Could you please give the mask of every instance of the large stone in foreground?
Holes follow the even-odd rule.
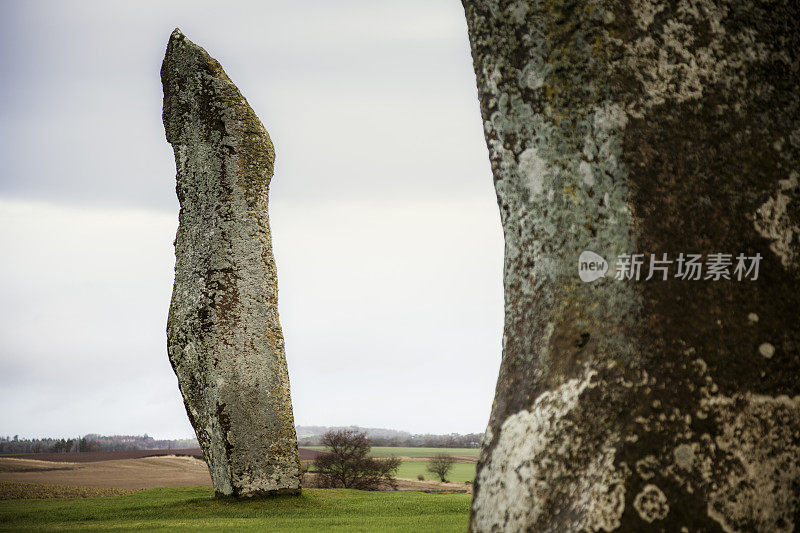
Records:
[[[252,496],[300,491],[300,465],[294,425],[283,337],[278,318],[276,272],[268,220],[268,189],[273,172],[274,152],[270,138],[252,109],[217,61],[175,29],[170,39],[161,72],[164,95],[163,120],[168,141],[173,146],[177,169],[177,193],[180,203],[180,221],[175,243],[176,256],[175,279],[167,329],[169,357],[178,380],[188,414],[207,461],[217,495]]]
[[[796,1],[656,0],[464,0],[485,131],[505,237],[505,324],[502,361],[492,413],[477,470],[471,520],[472,531],[795,531],[800,529],[800,172],[800,4]],[[730,279],[682,280],[674,263],[666,281],[658,270],[649,282],[646,262],[641,282],[604,277],[587,283],[578,276],[578,260],[584,250],[602,255],[613,265],[620,254],[650,254],[675,261],[683,253],[704,254],[703,263],[715,264],[708,254],[731,254]],[[737,281],[734,269],[738,253],[761,258],[759,278]]]

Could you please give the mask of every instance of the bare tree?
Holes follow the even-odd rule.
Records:
[[[442,482],[447,482],[446,476],[449,474],[452,469],[455,462],[455,458],[447,454],[437,454],[429,463],[426,469],[429,472],[439,477]]]
[[[371,447],[370,442],[365,433],[352,430],[333,430],[326,433],[322,439],[322,444],[327,447],[329,451],[315,459],[314,464],[318,474],[319,485],[323,487],[338,488],[350,488],[364,490],[376,490],[384,483],[396,489],[395,476],[401,460],[395,457],[377,459],[368,457]]]

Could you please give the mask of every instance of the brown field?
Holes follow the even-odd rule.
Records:
[[[121,459],[78,463],[43,461],[4,457],[0,458],[0,482],[17,482],[82,487],[130,489],[138,489],[174,486],[210,486],[211,482],[207,467],[204,462],[194,457],[186,456],[159,456],[129,459]]]
[[[90,487],[79,487],[56,485],[38,484],[8,481],[0,481],[0,500],[38,499],[45,498],[72,498],[95,497],[112,496],[131,493],[136,491],[133,489],[102,488]]]
[[[48,452],[23,454],[1,455],[0,459],[7,458],[29,459],[41,461],[48,461],[78,463],[92,462],[164,456],[188,456],[203,460],[201,448],[189,448],[187,449],[159,450],[129,450],[117,451],[83,452],[53,453]],[[301,447],[299,451],[301,460],[312,460],[323,452]]]
[[[69,454],[28,454],[21,456],[0,456],[0,499],[40,498],[47,497],[80,497],[116,494],[149,488],[177,486],[211,486],[211,480],[205,463],[189,450],[172,450],[185,455],[165,455],[158,451],[155,456],[152,451],[92,452]],[[398,489],[431,492],[470,492],[472,486],[459,483],[439,483],[431,480],[421,481],[398,478]],[[305,461],[312,460],[321,451],[301,449],[301,456]],[[315,486],[313,474],[306,474],[302,485],[309,487]],[[79,455],[81,461],[70,460]]]

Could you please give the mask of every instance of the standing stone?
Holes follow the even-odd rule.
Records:
[[[251,496],[300,492],[300,466],[282,334],[277,312],[277,282],[268,217],[268,189],[273,172],[274,150],[270,138],[252,109],[217,61],[175,29],[170,39],[161,71],[164,94],[163,119],[168,142],[173,146],[177,170],[177,193],[180,203],[179,226],[175,242],[176,256],[175,279],[167,330],[169,357],[178,380],[188,414],[208,464],[217,495]]]
[[[464,0],[484,127],[505,237],[505,322],[502,360],[495,399],[478,466],[471,519],[472,531],[789,531],[800,529],[800,210],[800,4],[794,0],[745,1],[735,0]],[[733,254],[728,279],[676,279],[678,264],[671,263],[667,281],[659,271],[647,282],[650,254],[661,260],[665,252],[674,262],[681,253],[703,254],[705,266],[713,260],[707,254]],[[610,262],[607,275],[586,283],[578,276],[578,258],[583,251],[596,253]],[[646,253],[641,281],[613,279],[618,255]],[[737,254],[762,257],[758,279],[737,280],[734,271]]]

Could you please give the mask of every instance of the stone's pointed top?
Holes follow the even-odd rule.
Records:
[[[171,34],[168,43],[165,58],[166,62],[172,55],[179,55],[183,56],[188,55],[208,61],[209,60],[213,61],[209,54],[200,46],[191,41],[179,28],[175,28]]]
[[[170,37],[167,48],[167,55],[176,48],[176,45],[185,45],[183,46],[179,46],[178,49],[183,49],[187,48],[191,50],[200,50],[205,56],[208,53],[203,48],[192,41],[178,28],[176,27],[171,34]]]
[[[174,143],[181,137],[184,123],[183,116],[192,103],[205,100],[210,96],[215,98],[220,96],[221,86],[209,93],[211,86],[207,81],[211,79],[222,81],[231,85],[233,100],[241,97],[217,61],[210,56],[204,49],[187,38],[179,28],[175,28],[170,37],[160,72],[164,93],[163,119],[167,132],[168,142]],[[191,81],[198,76],[207,82],[197,84]]]
[[[168,50],[178,42],[185,42],[193,44],[186,38],[185,34],[182,33],[180,29],[176,27],[171,34],[169,39],[168,46]]]
[[[173,144],[182,144],[186,139],[194,137],[185,133],[199,125],[216,130],[226,136],[236,130],[263,133],[266,142],[253,149],[267,157],[263,164],[271,170],[274,152],[265,129],[245,99],[219,63],[202,47],[193,42],[183,34],[179,28],[175,28],[170,37],[160,72],[164,94],[162,119],[167,133],[167,140]]]
[[[179,28],[175,28],[170,37],[162,65],[161,72],[162,83],[175,89],[179,86],[183,86],[188,78],[202,72],[204,74],[216,79],[222,80],[227,83],[232,83],[218,62],[208,54],[206,50],[186,37]]]

